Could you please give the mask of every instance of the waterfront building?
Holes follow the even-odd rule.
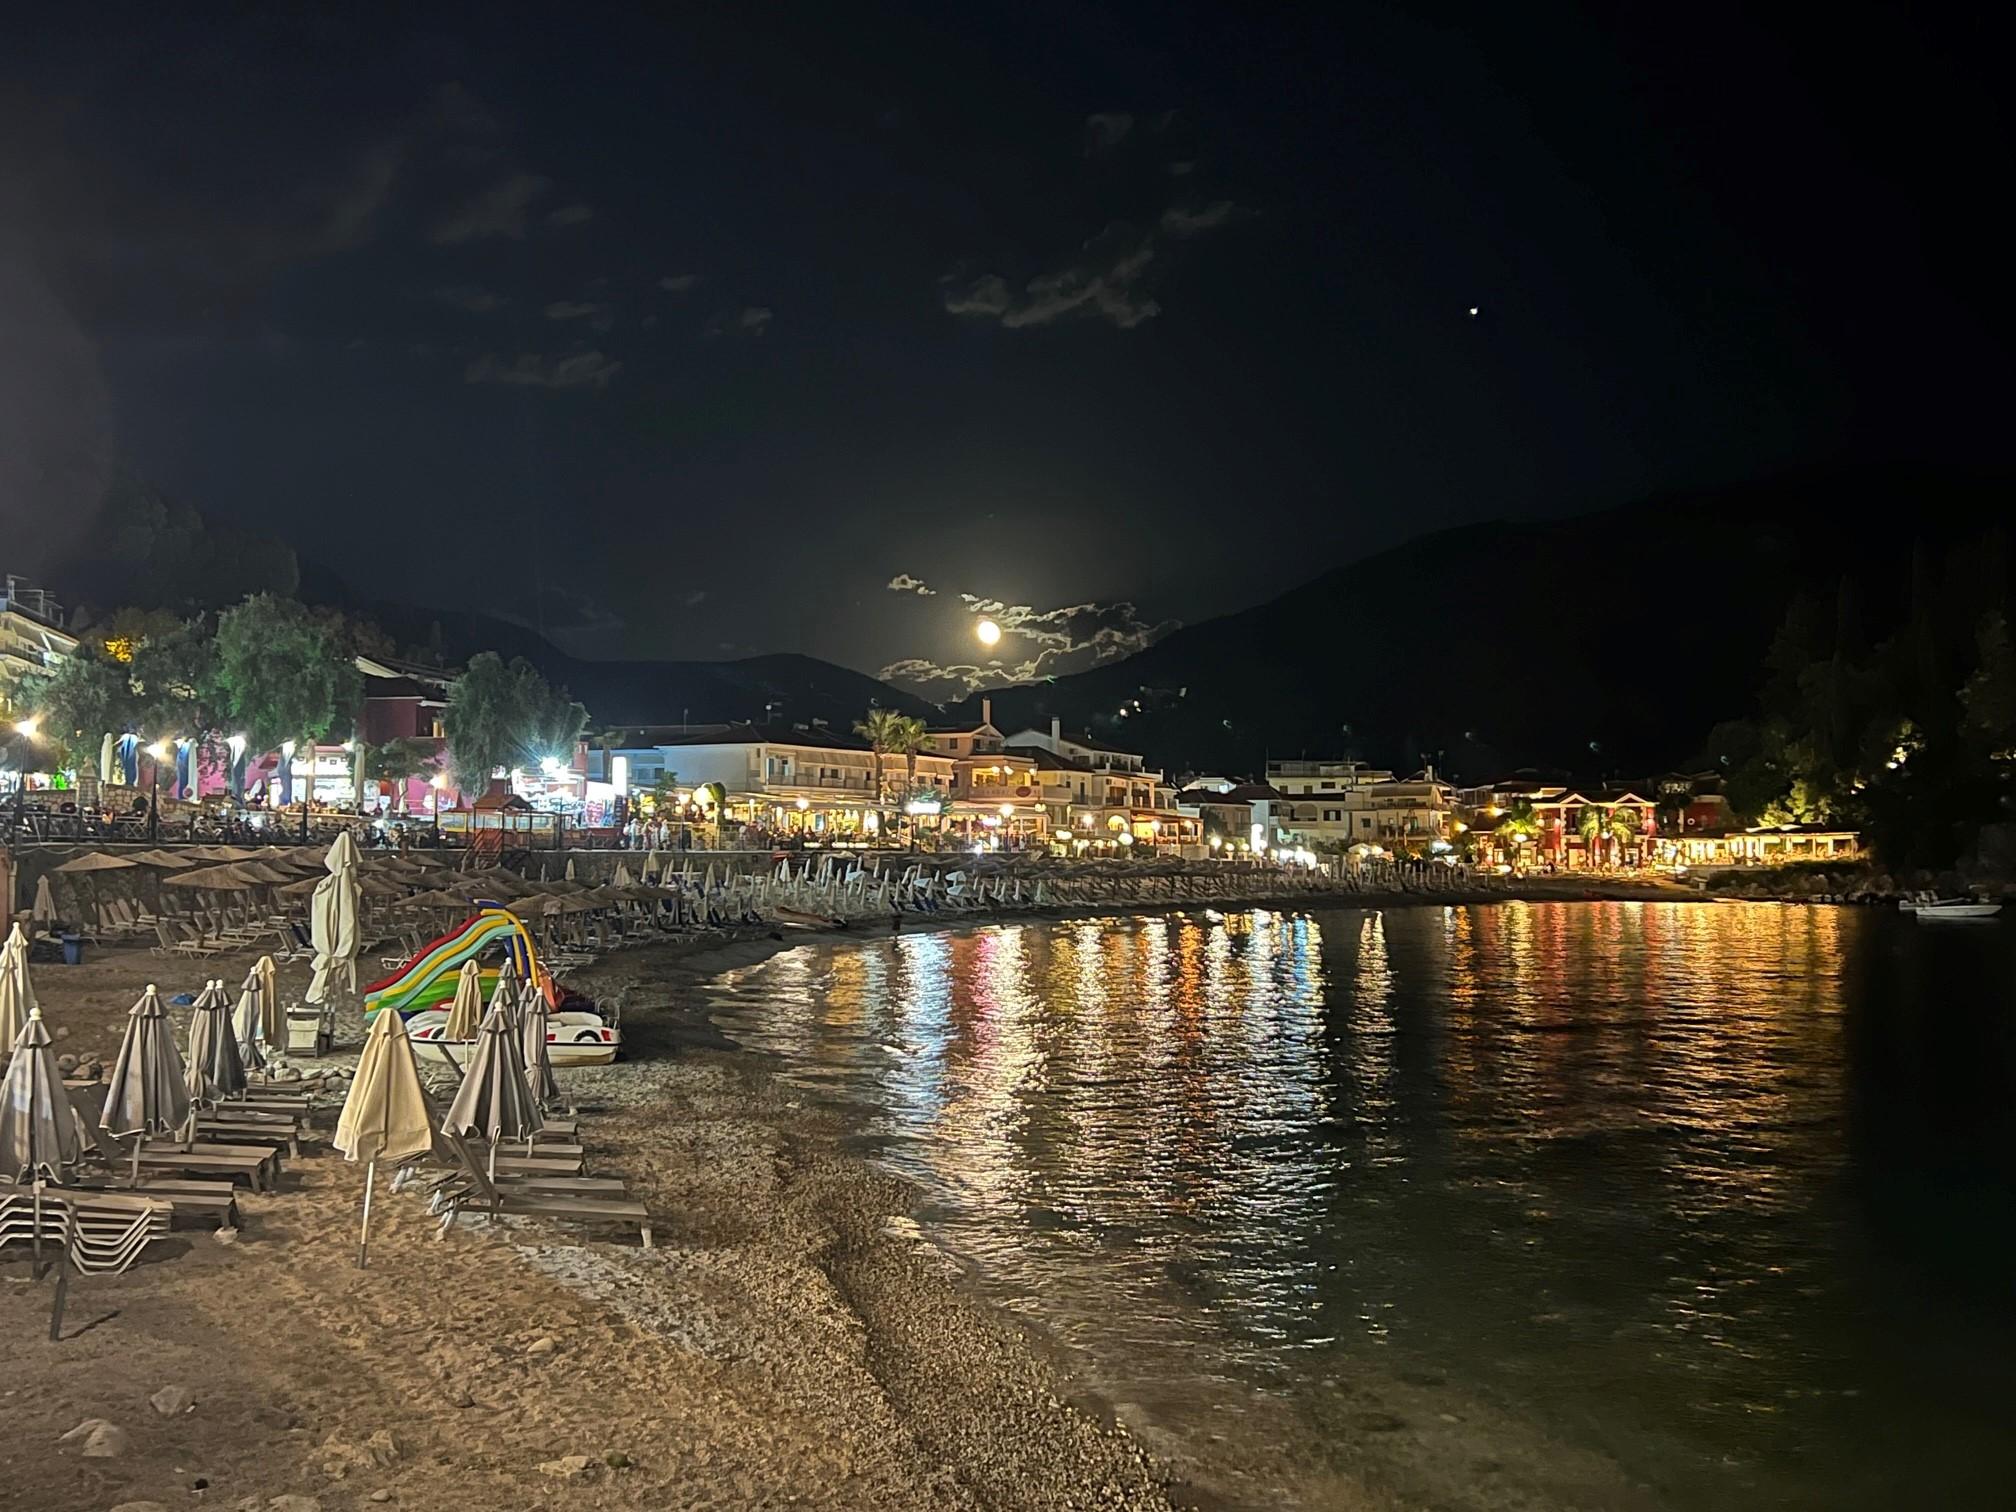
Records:
[[[15,691],[22,677],[47,670],[77,649],[78,639],[67,631],[64,608],[45,590],[9,573],[0,582],[0,710],[10,722],[17,717]]]
[[[1179,812],[1174,787],[1139,754],[1099,744],[1089,736],[1067,736],[1055,718],[1047,731],[1029,728],[1007,738],[1004,754],[1023,760],[1022,771],[1035,771],[1055,838],[1073,850],[1119,850],[1141,845],[1166,850],[1194,850],[1202,844],[1202,827],[1196,818]]]
[[[1396,779],[1391,772],[1350,761],[1293,760],[1268,762],[1268,786],[1279,796],[1254,801],[1253,825],[1260,842],[1275,848],[1304,848],[1328,853],[1359,852],[1439,853],[1447,850],[1455,806],[1454,788],[1429,767],[1409,778]]]
[[[917,791],[943,794],[934,810],[921,801],[910,805],[913,819],[935,818],[952,799],[956,766],[953,758],[934,751],[919,752],[914,758],[883,755],[879,779],[875,754],[861,737],[818,724],[744,723],[630,728],[614,734],[604,748],[612,777],[620,758],[629,791],[648,791],[671,772],[681,792],[689,794],[716,785],[725,796],[726,820],[835,839],[870,835],[879,828],[883,808],[904,786],[906,770],[914,759]]]

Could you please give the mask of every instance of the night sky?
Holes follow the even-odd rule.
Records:
[[[701,656],[800,649],[855,666],[973,664],[972,594],[1006,626],[1000,674],[1065,671],[1437,526],[1572,511],[1858,456],[1972,462],[2005,457],[2011,332],[2000,204],[2012,179],[1999,40],[1926,10],[1782,7],[1783,26],[1700,7],[1495,7],[1438,25],[1383,6],[1308,7],[1261,25],[1242,7],[1028,5],[839,5],[429,10],[425,24],[353,8],[77,7],[11,27],[0,79],[0,481],[10,560],[34,564],[83,508],[108,458],[216,518],[264,528],[384,596],[514,613],[584,655]]]

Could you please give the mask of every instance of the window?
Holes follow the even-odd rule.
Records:
[[[1334,823],[1339,821],[1341,817],[1341,811],[1337,809],[1325,809],[1323,812],[1323,818],[1325,822]]]

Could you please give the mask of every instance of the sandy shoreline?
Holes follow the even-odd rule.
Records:
[[[12,1430],[0,1455],[0,1504],[67,1510],[146,1502],[264,1507],[277,1495],[311,1496],[323,1507],[747,1507],[1144,1508],[1223,1504],[1215,1488],[1187,1480],[1108,1414],[1062,1357],[980,1295],[907,1221],[917,1194],[848,1150],[849,1119],[802,1098],[693,1011],[696,984],[800,943],[884,937],[887,931],[793,932],[702,950],[682,945],[629,951],[579,975],[583,986],[622,1004],[627,1058],[615,1066],[560,1073],[580,1112],[591,1172],[622,1176],[659,1219],[656,1252],[545,1227],[465,1223],[441,1242],[416,1196],[386,1201],[369,1272],[352,1263],[361,1172],[318,1146],[290,1164],[280,1192],[248,1199],[238,1242],[183,1228],[127,1277],[87,1278],[73,1287],[64,1341],[44,1343],[49,1289],[28,1285],[26,1264],[0,1266],[0,1408]],[[207,974],[236,983],[248,961],[170,962],[123,950],[76,968],[38,967],[35,982],[66,1052],[108,1054],[140,985],[192,991]],[[1416,1489],[1443,1505],[1551,1505],[1522,1481],[1438,1473]],[[111,1420],[128,1440],[118,1457],[85,1459],[57,1438],[87,1417]],[[1384,1470],[1359,1484],[1331,1483],[1324,1506],[1414,1505]],[[1364,907],[1458,898],[1302,898],[1283,905]],[[148,1404],[169,1385],[188,1387],[195,1407],[169,1419]],[[568,1455],[588,1455],[587,1469],[564,1475]],[[291,967],[282,991],[298,992],[303,968]]]

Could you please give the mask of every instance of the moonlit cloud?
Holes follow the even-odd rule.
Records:
[[[551,180],[535,174],[517,173],[441,215],[428,230],[428,239],[438,245],[452,245],[496,237],[521,240],[526,234],[527,217],[533,203],[552,187]]]
[[[880,678],[936,699],[958,698],[978,689],[1065,675],[1134,654],[1177,627],[1178,621],[1147,622],[1131,601],[1091,602],[1045,609],[962,592],[959,600],[974,619],[991,618],[1002,630],[1001,648],[1012,655],[979,663],[941,663],[925,657],[903,658],[880,669]],[[897,584],[917,581],[902,574],[888,585],[893,591],[917,591]]]
[[[1135,119],[1130,113],[1113,111],[1090,114],[1085,121],[1087,155],[1094,155],[1107,151],[1117,146],[1131,133]]]
[[[609,360],[601,351],[591,351],[557,359],[547,359],[527,352],[508,362],[497,354],[487,354],[472,361],[464,371],[465,381],[474,384],[482,383],[560,389],[584,387],[603,388],[622,369],[622,362]]]
[[[948,314],[993,321],[1009,329],[1048,325],[1070,318],[1093,318],[1130,330],[1162,312],[1147,286],[1164,240],[1189,240],[1230,223],[1244,213],[1228,199],[1199,206],[1174,206],[1165,211],[1154,228],[1144,231],[1117,220],[1085,244],[1076,257],[1063,266],[1029,279],[1018,291],[1000,274],[990,273],[964,280],[941,279],[941,299]]]
[[[546,221],[549,226],[556,228],[563,228],[584,223],[593,218],[594,212],[591,207],[583,203],[574,203],[557,209],[548,214]]]
[[[936,591],[921,580],[907,573],[899,573],[890,579],[886,586],[889,591],[915,594],[921,596],[934,596]]]
[[[562,300],[550,303],[545,307],[544,314],[549,320],[567,320],[597,316],[605,311],[605,306],[595,303]]]
[[[489,313],[501,307],[505,301],[498,295],[488,290],[470,285],[450,285],[433,290],[433,297],[440,302],[468,313]]]
[[[700,275],[688,273],[661,277],[658,281],[658,287],[667,292],[678,294],[689,292],[698,285],[701,280]]]

